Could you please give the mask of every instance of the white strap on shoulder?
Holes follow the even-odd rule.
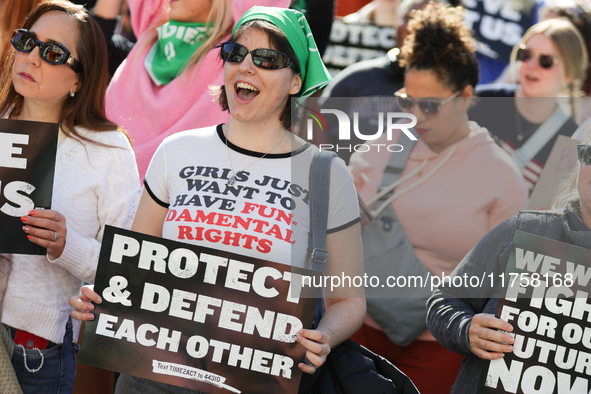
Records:
[[[519,167],[520,168],[525,168],[529,163],[560,129],[570,117],[557,105],[556,109],[553,112],[548,119],[541,124],[534,133],[520,148],[515,150],[511,155]]]

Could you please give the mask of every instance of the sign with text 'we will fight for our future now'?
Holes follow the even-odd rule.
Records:
[[[95,319],[86,325],[79,362],[122,373],[209,393],[297,393],[301,372],[297,365],[305,359],[305,348],[295,340],[300,328],[311,328],[316,302],[316,298],[300,298],[292,285],[297,278],[312,272],[286,265],[150,236],[107,226],[103,240],[94,290],[104,299],[94,310]]]
[[[4,119],[0,119],[0,253],[7,253],[41,255],[46,254],[46,249],[34,244],[27,239],[27,235],[22,229],[23,224],[19,218],[27,215],[33,209],[40,208],[47,209],[51,208],[53,185],[59,128],[58,124]]]
[[[513,352],[505,354],[503,358],[486,363],[481,379],[478,394],[498,394],[502,393],[525,394],[588,394],[591,388],[591,301],[589,294],[591,287],[591,251],[583,248],[518,231],[516,231],[511,254],[506,269],[502,294],[497,307],[496,316],[512,324],[515,341]]]

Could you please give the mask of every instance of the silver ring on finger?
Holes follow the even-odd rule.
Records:
[[[310,366],[316,369],[318,368],[317,366],[310,362],[310,363],[305,364],[308,366]]]
[[[58,233],[55,231],[54,230],[54,235],[52,239],[49,241],[54,242],[56,241],[58,237]]]

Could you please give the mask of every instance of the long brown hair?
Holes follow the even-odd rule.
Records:
[[[61,110],[59,118],[59,123],[65,133],[79,139],[94,142],[76,132],[75,125],[94,131],[111,131],[118,128],[105,117],[105,94],[108,82],[108,68],[106,43],[103,34],[98,25],[89,15],[83,6],[74,4],[64,0],[51,0],[39,4],[29,15],[22,27],[29,30],[40,17],[49,12],[59,12],[68,15],[78,28],[78,37],[76,45],[78,60],[82,65],[82,71],[78,75],[81,81],[80,89],[74,97],[68,96]],[[9,111],[15,115],[19,115],[23,105],[23,96],[17,93],[14,87],[11,76],[16,52],[12,47],[8,59],[8,65],[0,94],[0,115],[5,116]]]
[[[422,9],[411,11],[411,19],[407,25],[408,33],[401,48],[400,59],[399,63],[407,69],[427,70],[432,71],[437,75],[438,79],[453,91],[463,90],[468,85],[475,87],[479,78],[479,66],[476,57],[471,32],[463,18],[464,9],[460,7],[448,7],[438,2],[431,1]]]
[[[232,9],[232,0],[212,0],[212,6],[207,18],[206,23],[212,23],[208,30],[208,37],[187,61],[178,74],[180,75],[191,69],[196,65],[218,44],[220,40],[230,34],[234,23]],[[149,26],[139,38],[138,43],[139,47],[133,60],[134,62],[142,51],[152,46],[158,37],[158,33],[156,29],[170,20],[163,19]],[[196,67],[192,70],[196,73]]]
[[[43,0],[8,0],[5,5],[3,18],[0,22],[0,36],[4,44],[3,50],[0,54],[0,75],[1,75],[5,67],[11,45],[9,44],[9,40],[14,30],[21,27],[25,18],[29,13],[32,10]]]

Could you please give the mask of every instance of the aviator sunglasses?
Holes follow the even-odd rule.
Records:
[[[396,98],[396,101],[399,107],[406,112],[410,112],[416,104],[425,116],[433,116],[438,114],[440,107],[459,95],[461,91],[456,92],[451,96],[443,100],[439,100],[431,98],[417,99],[410,97],[404,92],[397,91],[393,94]]]
[[[558,59],[546,54],[539,54],[538,61],[541,68],[547,69],[551,69],[555,63],[558,63]],[[531,50],[526,48],[525,44],[521,44],[518,49],[516,54],[516,58],[518,61],[525,62],[532,58],[534,56]]]
[[[36,39],[32,33],[25,29],[15,29],[10,41],[15,49],[20,52],[31,52],[38,45],[40,49],[40,57],[45,61],[53,65],[67,64],[74,72],[78,73],[82,72],[82,66],[80,62],[73,57],[68,49],[61,44],[51,42],[45,43]]]
[[[578,158],[581,163],[587,165],[591,165],[591,145],[577,145],[578,154]]]
[[[284,53],[271,49],[261,48],[250,51],[242,45],[230,41],[220,44],[220,56],[225,61],[233,63],[238,63],[242,62],[249,52],[251,54],[254,65],[260,68],[270,70],[275,70],[285,68],[285,67],[297,69],[296,64]]]

